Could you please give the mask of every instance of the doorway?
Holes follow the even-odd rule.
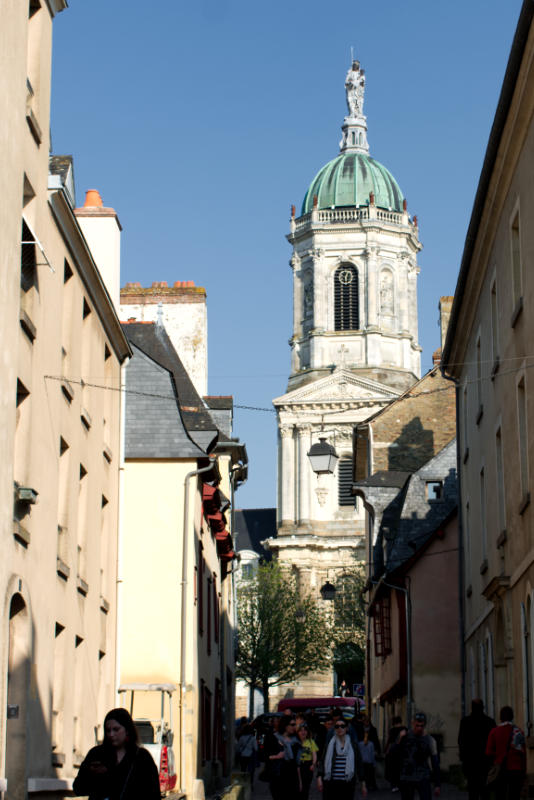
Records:
[[[7,787],[6,800],[23,800],[27,795],[27,716],[30,673],[31,637],[29,613],[23,597],[17,592],[12,598],[9,611],[9,635],[7,693],[6,748],[6,769]]]

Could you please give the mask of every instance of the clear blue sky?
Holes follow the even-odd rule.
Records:
[[[408,200],[409,211],[418,215],[424,249],[420,255],[419,312],[423,372],[430,368],[432,351],[438,346],[437,309],[439,295],[453,294],[473,198],[520,8],[521,0],[450,0],[446,3],[417,0],[326,4],[323,0],[263,3],[256,0],[161,0],[151,3],[134,0],[69,0],[71,6],[55,20],[52,102],[52,141],[55,154],[73,154],[79,204],[87,188],[99,188],[105,204],[116,208],[122,224],[122,285],[127,281],[190,280],[208,289],[209,393],[234,395],[236,404],[270,408],[272,399],[286,391],[292,322],[290,248],[286,240],[290,204],[300,205],[308,185],[320,167],[337,154],[341,122],[345,113],[344,82],[352,45],[367,74],[366,109],[371,154],[391,170]],[[276,427],[274,414],[236,410],[235,433],[248,445],[251,477],[235,498],[239,507],[267,507],[276,503]]]

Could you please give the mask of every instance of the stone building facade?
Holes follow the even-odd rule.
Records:
[[[481,696],[490,715],[497,716],[501,705],[513,705],[516,722],[527,732],[527,766],[531,784],[534,779],[534,700],[534,568],[532,482],[534,455],[534,398],[532,376],[533,307],[534,281],[531,266],[534,249],[534,232],[529,222],[534,209],[534,192],[530,177],[534,164],[534,7],[532,2],[523,2],[476,195],[457,284],[443,359],[445,372],[456,380],[459,411],[458,420],[461,484],[463,629],[465,702]]]
[[[104,715],[115,697],[116,578],[120,450],[120,396],[121,366],[131,353],[97,265],[76,218],[72,158],[50,155],[50,95],[53,16],[67,7],[63,0],[33,0],[29,3],[8,2],[2,11],[2,74],[0,148],[2,164],[2,226],[0,231],[2,358],[1,421],[2,461],[0,481],[2,556],[0,563],[1,626],[0,657],[0,788],[12,800],[38,794],[59,797],[68,792],[82,757],[100,733]]]

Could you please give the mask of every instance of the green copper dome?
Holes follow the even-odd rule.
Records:
[[[396,180],[384,166],[363,152],[344,152],[324,166],[313,180],[304,198],[301,214],[306,214],[313,209],[313,196],[318,196],[318,209],[361,206],[368,205],[370,192],[374,192],[376,207],[401,212],[403,204],[403,195]]]

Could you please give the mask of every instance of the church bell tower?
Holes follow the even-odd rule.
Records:
[[[365,560],[364,512],[352,494],[352,429],[401,394],[420,376],[420,349],[418,343],[417,288],[419,240],[417,218],[409,216],[406,199],[391,172],[369,154],[366,117],[363,112],[366,76],[358,61],[353,61],[344,81],[348,112],[344,119],[339,154],[319,170],[306,191],[299,216],[293,206],[288,239],[293,249],[290,264],[293,276],[293,327],[291,339],[291,366],[287,393],[273,401],[278,417],[278,537],[268,542],[281,561],[291,564],[312,591],[354,564],[355,559]],[[320,435],[334,446],[339,458],[334,474],[314,475],[307,454]]]

